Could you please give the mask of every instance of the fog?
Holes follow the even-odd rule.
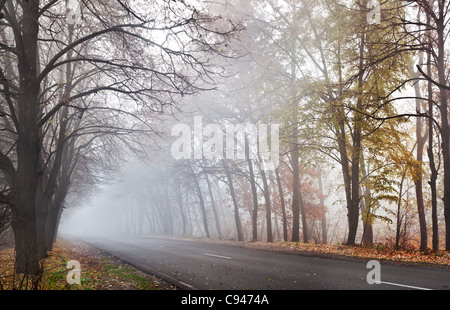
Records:
[[[101,189],[102,192],[98,194],[88,203],[67,210],[62,216],[60,230],[61,235],[84,236],[112,236],[119,235],[123,233],[120,228],[124,226],[125,222],[125,217],[127,205],[123,195],[115,195],[110,188],[106,187]]]
[[[302,241],[306,243],[363,243],[388,242],[400,245],[426,240],[427,222],[433,221],[435,241],[443,236],[444,207],[436,197],[450,194],[442,177],[450,175],[435,170],[431,162],[435,160],[440,170],[444,152],[439,145],[443,138],[423,118],[429,100],[424,100],[426,85],[414,65],[425,65],[425,57],[437,70],[446,71],[428,55],[416,53],[419,45],[428,50],[428,42],[400,27],[396,15],[411,18],[409,25],[421,25],[425,22],[415,6],[405,5],[404,12],[390,2],[383,3],[385,15],[375,15],[380,6],[366,8],[351,1],[193,1],[165,1],[100,2],[97,6],[87,0],[73,12],[77,18],[65,18],[70,1],[53,1],[44,7],[48,12],[35,12],[39,22],[26,49],[36,53],[24,59],[16,51],[18,33],[30,31],[27,27],[17,30],[5,16],[1,63],[8,72],[2,73],[0,164],[0,232],[22,219],[18,216],[31,208],[30,219],[41,242],[53,237],[45,231],[67,235],[88,236],[163,235],[245,241]],[[23,20],[25,12],[17,3],[6,10],[4,0],[0,8]],[[27,103],[19,102],[16,95],[31,91],[23,85],[38,85]],[[27,63],[37,58],[35,74],[25,74],[21,64]],[[430,84],[428,98],[442,98],[440,92]],[[373,19],[373,15],[388,16],[389,20]],[[432,175],[435,181],[430,188],[425,186]],[[16,193],[35,195],[23,200]],[[411,51],[402,45],[413,41]],[[432,49],[443,51],[446,43]],[[13,205],[19,212],[10,212]]]
[[[208,174],[198,174],[201,199],[194,184],[192,171],[199,168],[199,160],[190,160],[179,162],[169,157],[162,161],[151,162],[131,159],[115,172],[113,179],[95,189],[87,199],[83,199],[82,203],[77,205],[75,200],[71,202],[71,207],[66,209],[62,215],[58,235],[84,238],[93,236],[110,238],[137,235],[164,235],[231,240],[238,240],[236,224],[235,210],[227,181],[220,166],[210,163]],[[339,177],[339,173],[335,168],[324,178],[325,204],[327,208],[327,221],[326,226],[329,243],[338,243],[345,240],[346,225],[345,208],[342,190],[339,186],[332,185]],[[242,226],[244,241],[252,241],[252,216],[250,188],[244,179],[238,175],[235,189],[238,208],[239,220]],[[289,204],[290,198],[289,193],[285,192],[287,221],[283,224],[283,213],[279,204],[272,204],[272,228],[274,241],[283,241],[283,225],[288,224],[288,231],[290,230],[292,215]],[[259,195],[258,228],[258,240],[267,241],[266,230],[265,206],[263,195]],[[321,225],[320,218],[310,221],[310,237],[320,241]],[[269,172],[270,187],[276,203],[277,189],[275,176]],[[263,190],[262,180],[257,178],[258,192]],[[205,177],[209,177],[211,189],[210,193]]]

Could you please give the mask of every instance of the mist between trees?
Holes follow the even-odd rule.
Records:
[[[39,273],[39,262],[51,250],[61,222],[68,230],[105,233],[187,235],[270,242],[280,240],[350,244],[388,242],[394,247],[450,248],[450,143],[448,119],[448,42],[450,1],[380,1],[378,6],[364,0],[346,1],[315,0],[213,1],[80,1],[75,11],[64,1],[1,1],[0,105],[0,232],[11,235],[15,248],[17,273]],[[261,158],[249,156],[252,145],[245,139],[245,158],[175,158],[171,152],[175,140],[171,130],[180,123],[191,124],[195,117],[202,117],[204,125],[279,124],[279,164],[271,170],[264,169]],[[379,23],[370,22],[374,8],[380,8]],[[102,214],[89,217],[89,210]],[[203,136],[202,146],[211,137]]]

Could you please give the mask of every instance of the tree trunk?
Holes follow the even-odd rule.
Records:
[[[362,129],[363,115],[358,112],[363,110],[363,103],[364,67],[364,54],[366,46],[365,22],[359,36],[359,56],[358,73],[359,71],[357,86],[356,108],[354,112],[353,125],[353,143],[352,152],[351,175],[351,203],[348,214],[349,227],[347,243],[350,245],[354,245],[356,241],[356,237],[359,219],[360,197],[360,169],[362,154]],[[360,4],[364,7],[367,7],[367,1],[363,0]],[[365,15],[362,20],[366,20]]]
[[[67,170],[66,173],[63,173],[60,179],[59,186],[58,186],[52,202],[49,206],[48,211],[48,215],[46,219],[45,228],[45,239],[46,251],[51,251],[56,240],[60,217],[62,216],[65,200],[71,183],[70,180],[70,174]]]
[[[335,123],[336,136],[342,171],[342,177],[343,175],[346,202],[348,213],[351,208],[352,202],[352,187],[349,162],[348,153],[346,130],[346,116],[344,108],[343,103],[339,102],[336,105],[336,115],[337,119],[333,122]],[[341,48],[339,43],[337,53],[338,60],[339,80],[339,88],[340,96],[342,96],[343,90],[343,83],[341,56]]]
[[[397,204],[397,212],[396,227],[396,231],[395,248],[399,250],[400,245],[401,229],[402,220],[401,211],[401,205],[403,193],[403,186],[406,175],[404,172],[401,181],[399,190],[399,194]]]
[[[182,196],[179,183],[177,178],[177,186],[175,190],[176,190],[177,199],[180,210],[180,213],[182,221],[182,234],[185,235],[186,235],[187,231],[187,227],[185,210],[184,209]]]
[[[39,259],[43,259],[47,257],[48,253],[46,239],[46,226],[48,219],[49,213],[48,209],[48,205],[46,205],[38,199],[36,206],[36,223],[37,237],[38,251],[38,255]]]
[[[293,217],[292,228],[292,242],[300,242],[300,229],[299,225],[300,221],[300,202],[299,195],[300,195],[299,162],[298,164],[299,159],[298,144],[293,142],[291,151],[292,171],[293,182],[292,205],[292,213]],[[294,124],[295,128],[298,124]]]
[[[431,173],[430,179],[429,183],[431,191],[432,225],[432,244],[434,250],[439,250],[439,233],[438,229],[437,206],[437,183],[438,173],[435,162],[434,155],[433,147],[434,133],[434,126],[432,120],[434,116],[433,89],[432,81],[428,81],[427,89],[428,95],[428,114],[430,118],[428,126],[428,147],[427,152],[429,161],[429,165]],[[427,75],[432,77],[432,70],[431,68],[432,60],[430,48],[427,52]],[[432,39],[429,35],[428,43],[431,49],[432,43]],[[431,15],[427,14],[427,25],[431,24],[430,23],[430,16]]]
[[[360,125],[356,125],[354,136],[354,140],[352,162],[352,200],[351,205],[348,211],[348,218],[349,228],[347,242],[350,245],[354,245],[356,241],[356,236],[358,227],[359,211],[360,200],[359,175],[360,170],[359,167],[359,163],[361,135],[361,131]]]
[[[206,236],[209,240],[210,237],[210,235],[207,218],[206,209],[204,201],[202,192],[197,178],[195,174],[193,176],[198,196],[200,203],[204,228],[206,235]]]
[[[414,183],[416,192],[416,197],[418,212],[420,232],[420,251],[424,251],[427,247],[427,228],[425,216],[425,210],[423,198],[423,175],[421,170]],[[422,136],[422,118],[417,118],[416,130],[417,144],[417,161],[422,164],[423,160],[423,150],[426,140],[426,135]],[[416,107],[420,112],[420,103],[418,102]],[[417,84],[416,85],[416,92],[418,91]],[[417,98],[416,101],[419,101]]]
[[[218,233],[219,239],[222,239],[222,236],[221,227],[218,215],[214,197],[211,184],[207,174],[205,174],[205,176],[207,183],[209,193],[211,201],[211,205],[213,212],[215,220],[217,233]]]
[[[328,240],[327,235],[327,223],[326,212],[324,212],[324,213],[321,220],[321,243],[326,244],[327,244]],[[318,181],[319,185],[320,195],[320,204],[324,209],[325,211],[325,201],[323,185],[322,175],[323,174],[319,173]]]
[[[294,84],[296,77],[296,65],[297,53],[296,42],[297,38],[295,33],[291,33],[291,40],[292,44],[291,49],[290,75],[292,92],[292,112],[291,125],[292,127],[290,139],[290,149],[293,181],[292,204],[292,214],[293,218],[292,223],[292,242],[299,242],[300,240],[300,184],[299,157],[299,147],[298,140],[299,142],[298,115],[298,104],[294,89]],[[295,6],[294,11],[295,13]]]
[[[258,229],[257,225],[258,219],[258,201],[257,190],[254,173],[252,160],[249,151],[249,143],[247,135],[245,138],[245,151],[247,162],[249,169],[249,179],[251,187],[252,195],[253,206],[252,213],[252,241],[256,242],[258,233],[257,234]]]
[[[272,224],[272,223],[271,200],[270,193],[268,184],[266,174],[263,168],[261,170],[261,174],[263,182],[264,194],[266,210],[266,222],[267,228],[266,233],[267,231],[267,242],[271,243],[272,241],[273,243]]]
[[[50,210],[47,218],[45,230],[46,244],[46,251],[52,251],[53,249],[53,245],[56,241],[59,223],[60,218],[63,211],[63,207],[62,203],[57,205],[53,204],[51,210]]]
[[[34,208],[30,208],[21,214],[13,210],[12,221],[11,225],[14,233],[15,247],[15,273],[17,274],[38,275],[41,271],[39,263],[37,238],[36,231],[36,217]]]
[[[308,243],[309,241],[308,226],[306,212],[303,197],[301,190],[301,188],[299,188],[299,207],[301,216],[302,224],[303,241],[304,243]]]
[[[356,237],[358,225],[360,198],[360,169],[362,130],[362,115],[357,112],[362,110],[363,98],[363,71],[364,62],[365,34],[361,32],[360,36],[359,59],[359,70],[357,104],[354,119],[353,145],[352,152],[351,181],[351,204],[348,213],[349,228],[347,242],[350,245],[354,245],[356,241]]]
[[[423,175],[422,171],[419,171],[414,181],[416,193],[416,197],[419,221],[420,233],[420,251],[424,251],[427,247],[427,228],[425,216],[425,210],[423,198]],[[422,134],[423,128],[423,120],[419,116],[416,120],[416,144],[417,148],[416,157],[417,161],[421,164],[423,163],[423,151],[427,138],[427,134]],[[417,70],[414,74],[414,77],[417,81],[414,86],[415,93],[416,99],[416,110],[418,113],[422,111],[421,100],[422,96],[421,95],[419,80],[419,73]],[[423,63],[423,56],[421,52],[419,60],[419,63]]]
[[[15,237],[16,262],[15,267],[17,273],[37,274],[40,270],[37,243],[36,210],[36,204],[39,176],[39,161],[41,146],[40,132],[37,123],[39,111],[38,97],[40,86],[37,80],[37,40],[39,28],[37,21],[39,13],[39,1],[25,1],[21,3],[23,14],[19,30],[14,32],[18,55],[19,86],[18,105],[18,123],[21,128],[16,128],[18,137],[16,146],[17,158],[17,168],[14,179],[14,183],[11,189],[13,200],[13,212],[12,225]]]
[[[275,172],[279,195],[281,206],[282,215],[283,235],[283,239],[285,242],[288,241],[288,237],[287,220],[286,210],[284,198],[283,189],[278,169],[276,169]]]
[[[238,241],[244,241],[243,231],[240,217],[239,213],[239,209],[236,197],[232,178],[231,173],[229,169],[228,163],[224,160],[223,159],[223,164],[225,171],[230,191],[230,195],[231,195],[234,207],[234,214]]]
[[[372,217],[371,202],[371,197],[370,188],[367,183],[368,173],[365,160],[362,154],[361,163],[361,169],[364,176],[364,181],[362,185],[364,193],[364,199],[362,200],[361,209],[363,226],[363,230],[362,243],[365,244],[373,244],[373,227],[372,223],[373,221]]]
[[[445,231],[446,241],[445,249],[450,252],[450,137],[448,115],[448,91],[444,88],[440,86],[440,103],[442,147],[442,152],[444,167],[444,181],[443,179],[444,187],[444,212],[446,232]],[[438,41],[438,67],[439,83],[446,86],[445,48],[446,34],[445,36],[444,5],[444,1],[439,2],[440,17],[437,23]]]

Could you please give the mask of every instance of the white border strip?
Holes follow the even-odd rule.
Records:
[[[232,260],[232,258],[230,257],[228,257],[217,255],[212,254],[204,253],[205,256],[207,256],[219,258],[223,259]]]
[[[376,284],[384,284],[389,285],[402,287],[414,289],[421,290],[431,290],[433,289],[418,287],[414,286],[406,285],[395,283],[381,281],[377,281]]]

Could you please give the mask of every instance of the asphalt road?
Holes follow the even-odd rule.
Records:
[[[379,283],[370,285],[367,280],[368,273],[374,271],[366,265],[368,261],[358,261],[343,259],[322,258],[287,254],[198,241],[188,241],[170,238],[152,237],[108,238],[84,237],[83,240],[136,267],[165,279],[183,289],[210,290],[392,290],[396,289],[409,290],[450,290],[450,269],[389,264],[381,262]]]

